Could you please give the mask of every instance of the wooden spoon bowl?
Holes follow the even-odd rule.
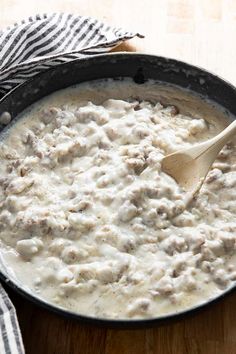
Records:
[[[187,191],[189,191],[195,194],[199,191],[203,183],[208,172],[220,151],[226,143],[230,141],[236,132],[236,121],[234,121],[220,133],[216,136],[203,143],[197,144],[187,149],[178,151],[163,158],[162,163],[162,170],[175,179],[177,183]]]

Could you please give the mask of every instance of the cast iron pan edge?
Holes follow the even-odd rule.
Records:
[[[96,79],[130,77],[137,83],[141,84],[149,79],[179,86],[186,89],[189,89],[199,95],[215,102],[223,107],[228,115],[236,115],[236,91],[235,87],[213,74],[199,68],[177,60],[151,55],[135,53],[113,53],[97,55],[84,59],[75,60],[48,70],[38,75],[14,89],[6,95],[0,101],[0,114],[5,111],[9,111],[13,119],[21,112],[30,105],[45,96],[57,90],[82,82]],[[65,317],[89,324],[109,327],[130,328],[145,328],[183,318],[209,305],[217,302],[236,289],[236,285],[228,289],[219,296],[204,303],[183,311],[155,318],[145,319],[108,319],[85,316],[64,309],[48,303],[32,294],[29,293],[11,280],[0,270],[0,279],[23,297],[40,306]]]

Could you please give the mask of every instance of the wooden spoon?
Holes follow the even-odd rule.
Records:
[[[195,145],[187,149],[181,150],[171,154],[163,158],[162,163],[162,170],[169,175],[175,179],[177,183],[187,191],[195,194],[199,191],[210,168],[223,146],[229,141],[230,141],[236,132],[236,119],[227,127],[220,133],[216,136],[207,141]]]

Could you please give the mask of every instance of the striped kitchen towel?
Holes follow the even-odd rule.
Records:
[[[50,15],[37,15],[12,26],[0,32],[0,97],[5,95],[8,91],[40,72],[57,65],[76,59],[109,51],[122,42],[135,36],[142,38],[143,36],[137,33],[128,32],[121,29],[108,26],[97,20],[87,17],[61,13],[61,14],[54,13]],[[0,354],[15,354],[24,353],[21,335],[14,307],[3,288],[0,286]]]
[[[97,20],[87,17],[61,13],[56,13],[49,15],[37,15],[12,26],[1,32],[0,33],[0,95],[3,95],[17,85],[32,77],[42,71],[59,64],[79,58],[98,53],[107,52],[122,42],[135,36],[144,37],[138,33],[128,32],[121,29],[108,26]]]
[[[13,305],[5,291],[0,284],[0,354],[24,354],[24,348],[20,331],[16,315],[15,309]]]

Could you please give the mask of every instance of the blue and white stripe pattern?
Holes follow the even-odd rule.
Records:
[[[51,67],[75,59],[97,53],[106,52],[121,42],[136,36],[143,37],[139,34],[125,31],[120,28],[114,28],[106,25],[95,19],[87,17],[61,13],[56,13],[49,15],[37,15],[12,26],[0,33],[0,94],[3,95],[17,85],[32,77],[38,73]]]
[[[1,32],[0,33],[0,97],[16,86],[22,83],[36,74],[49,68],[75,59],[110,51],[114,47],[121,42],[134,37],[135,36],[144,37],[137,33],[127,32],[119,28],[115,28],[108,26],[97,20],[87,17],[68,14],[59,14],[55,13],[50,15],[37,15],[12,26]],[[15,310],[5,291],[0,284],[0,354],[24,354],[24,349]]]
[[[23,354],[25,353],[23,344],[21,334],[18,323],[16,314],[15,309],[4,289],[0,286],[0,354]]]

